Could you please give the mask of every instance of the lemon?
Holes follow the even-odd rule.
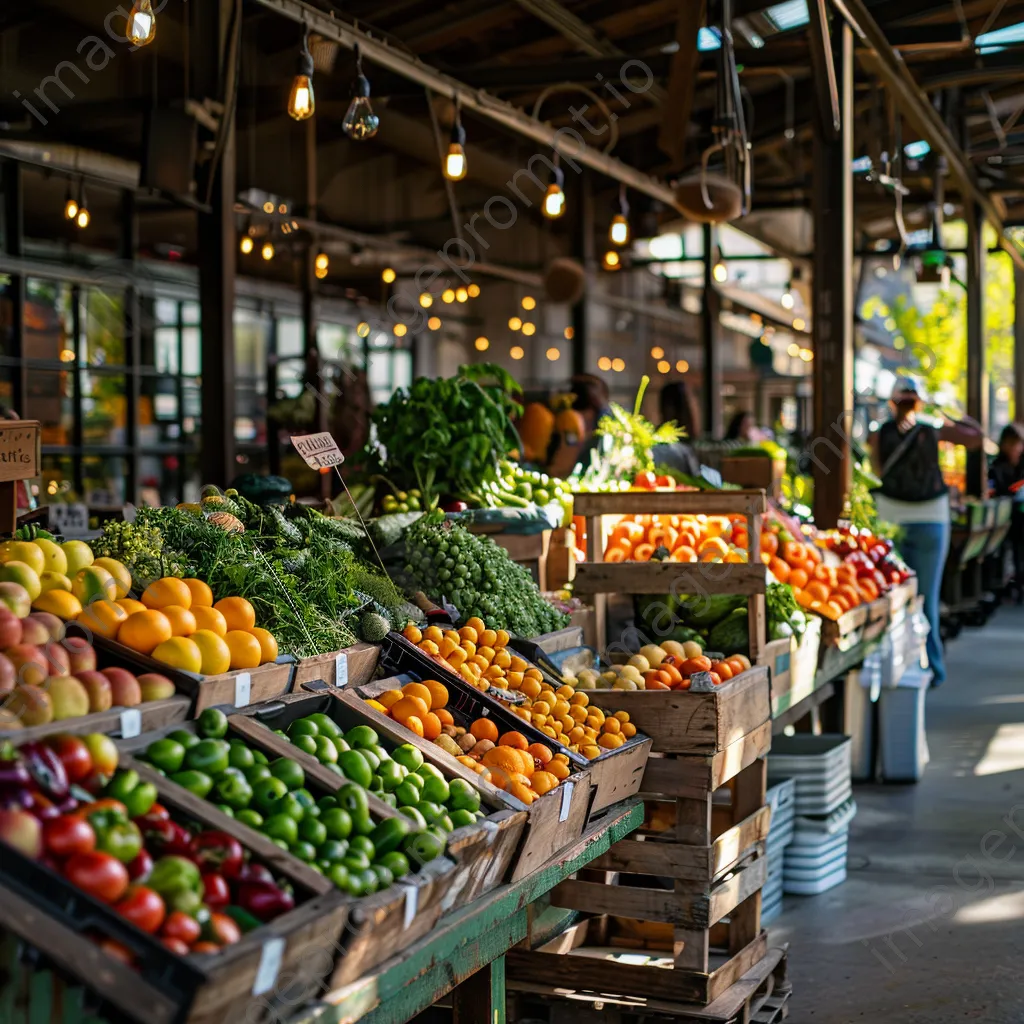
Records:
[[[153,650],[151,655],[154,659],[177,669],[199,674],[202,667],[202,656],[199,646],[191,638],[181,637],[173,637],[160,644]]]
[[[42,551],[45,563],[45,570],[62,574],[66,574],[68,568],[67,557],[61,546],[51,540],[44,538],[40,538],[33,543]]]
[[[94,556],[90,547],[86,542],[78,540],[71,540],[64,543],[62,548],[68,565],[64,571],[68,576],[72,577],[80,570],[93,564]]]
[[[230,649],[224,639],[215,632],[208,629],[199,629],[191,635],[190,639],[198,647],[201,657],[201,673],[205,675],[217,675],[228,671],[230,667],[231,655]]]

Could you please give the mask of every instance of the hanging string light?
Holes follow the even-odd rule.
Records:
[[[565,211],[565,195],[563,190],[564,180],[564,174],[557,164],[553,168],[550,182],[544,196],[542,207],[542,212],[545,217],[552,220],[561,217]]]
[[[793,310],[795,303],[795,298],[793,292],[793,284],[791,278],[787,285],[786,291],[783,294],[780,299],[780,304],[784,310]]]
[[[136,0],[127,21],[126,37],[135,47],[147,46],[155,40],[156,32],[156,20],[152,5],[151,0]]]
[[[262,245],[261,254],[263,260],[268,262],[274,259],[275,254],[275,250],[274,246],[270,240],[268,240]]]
[[[469,296],[468,289],[461,287],[455,290],[455,298],[458,303],[464,303],[468,301]]]
[[[322,270],[326,272],[329,268],[329,258],[327,254],[321,251],[316,257],[314,263],[316,270]]]
[[[612,244],[618,246],[624,246],[630,241],[631,231],[628,219],[629,206],[626,197],[625,185],[621,185],[619,193],[618,202],[618,211],[613,218],[609,230],[609,239]]]
[[[461,121],[458,98],[454,97],[454,120],[452,126],[449,147],[444,161],[443,170],[444,175],[448,180],[455,181],[461,180],[467,175],[468,166],[465,151],[466,134]]]
[[[621,259],[618,252],[614,250],[607,250],[602,257],[602,265],[605,270],[612,271],[618,271],[621,267]]]
[[[467,291],[469,298],[475,298],[479,296],[481,292],[480,286],[475,283],[468,284]]]
[[[450,304],[454,302],[456,297],[454,289],[448,288],[442,292],[441,298],[443,303]]]
[[[342,129],[347,136],[356,141],[363,141],[373,137],[377,133],[379,126],[379,118],[373,111],[370,101],[370,84],[363,72],[361,54],[357,45],[355,49],[356,69],[356,77],[353,92],[353,96],[343,120]]]
[[[78,210],[75,222],[80,229],[84,229],[88,227],[91,221],[91,216],[88,207],[88,203],[84,183],[80,184],[78,203]]]
[[[239,246],[241,254],[246,255],[251,254],[254,248],[254,240],[250,232],[248,231],[241,237]]]
[[[66,199],[64,207],[64,215],[66,220],[73,221],[76,219],[79,209],[78,202],[72,195],[71,188],[71,182],[68,181],[66,192]]]
[[[387,284],[393,283],[396,279],[396,274],[395,270],[387,266],[382,272],[382,281]]]
[[[527,295],[522,298],[521,305],[524,310],[531,311],[536,308],[536,300],[533,296]]]
[[[513,331],[518,331],[522,328],[523,324],[522,320],[518,317],[515,316],[509,319],[508,324],[509,329]]]
[[[442,321],[438,316],[433,316],[428,319],[427,324],[428,328],[432,331],[436,331],[440,329],[442,325]]]
[[[419,295],[419,303],[422,308],[430,308],[433,303],[433,296],[428,292],[424,292]]]
[[[288,101],[288,113],[295,121],[303,121],[313,116],[315,109],[315,100],[312,80],[315,68],[308,46],[308,26],[304,26],[301,47],[297,58],[296,71]]]

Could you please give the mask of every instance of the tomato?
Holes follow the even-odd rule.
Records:
[[[654,472],[648,471],[639,472],[634,480],[634,486],[640,488],[647,490],[653,490],[657,485],[657,478]]]
[[[50,738],[46,744],[55,752],[62,763],[70,783],[76,783],[88,777],[93,772],[93,761],[88,747],[81,737],[65,734]]]
[[[705,656],[700,656],[688,659],[678,668],[683,676],[691,676],[696,673],[701,672],[709,672],[711,669],[711,660]]]
[[[221,947],[215,943],[203,941],[204,942],[197,942],[191,949],[191,953],[196,954],[215,954],[221,952]]]
[[[673,477],[666,475],[658,475],[655,480],[656,487],[669,487],[675,489],[676,483]]]
[[[204,932],[204,938],[208,938],[220,946],[225,946],[233,944],[239,941],[241,937],[241,930],[233,919],[224,913],[212,912]]]
[[[175,938],[163,938],[162,942],[165,947],[177,955],[182,956],[188,955],[190,951],[189,946],[185,944],[182,940]]]
[[[57,858],[64,859],[80,853],[90,853],[95,849],[96,835],[90,824],[82,818],[75,815],[64,815],[48,821],[44,824],[43,837],[46,851]]]
[[[89,852],[76,854],[64,866],[64,875],[70,882],[96,898],[108,903],[114,903],[123,896],[129,886],[129,877],[127,869],[120,861],[106,853]]]
[[[218,909],[228,906],[231,901],[231,894],[227,883],[221,875],[211,873],[202,875],[204,887],[204,901],[211,909]]]
[[[149,934],[155,933],[165,921],[166,910],[163,900],[156,892],[141,885],[134,885],[129,888],[124,898],[114,906],[114,910],[141,930]]]
[[[174,911],[167,918],[160,931],[161,937],[165,939],[177,939],[189,947],[199,939],[201,932],[201,928],[198,922],[188,915],[180,911]]]
[[[107,938],[100,941],[99,946],[109,955],[129,966],[134,965],[134,957],[131,951],[123,945],[111,939]]]

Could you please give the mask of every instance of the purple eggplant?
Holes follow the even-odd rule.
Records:
[[[266,923],[294,909],[294,898],[272,882],[258,881],[243,881],[237,885],[236,896],[238,905],[258,919]]]
[[[30,785],[26,787],[0,787],[0,809],[7,810],[30,810],[35,800],[36,795]]]
[[[33,780],[47,798],[60,802],[69,796],[69,783],[64,765],[55,751],[40,742],[29,742],[18,749]]]
[[[32,782],[32,777],[24,762],[19,757],[0,760],[0,790],[24,788],[31,786]]]

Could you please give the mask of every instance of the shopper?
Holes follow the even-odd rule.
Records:
[[[900,527],[899,549],[907,564],[917,573],[920,592],[924,597],[924,611],[930,627],[926,648],[934,686],[942,685],[946,677],[940,630],[940,595],[943,573],[950,542],[951,522],[948,490],[939,467],[939,440],[976,449],[983,447],[983,433],[974,421],[953,421],[947,418],[939,429],[917,419],[923,402],[917,386],[911,379],[901,378],[894,387],[890,400],[892,418],[871,435],[873,461],[882,484],[875,494],[878,513],[881,518]]]
[[[694,477],[699,477],[701,472],[700,460],[686,440],[692,441],[699,436],[699,416],[696,400],[685,381],[673,381],[663,387],[659,396],[661,423],[673,422],[682,429],[685,440],[655,446],[653,456],[656,467],[665,466]]]
[[[1012,552],[1014,571],[1014,581],[1019,596],[1024,585],[1024,431],[1017,424],[1008,424],[1002,431],[999,442],[999,453],[990,466],[989,474],[991,487],[995,496],[1013,496],[1015,500],[1008,543]]]
[[[741,441],[751,444],[756,444],[765,440],[767,436],[757,427],[754,415],[749,411],[744,410],[736,413],[730,422],[725,435],[725,441]]]
[[[589,463],[591,451],[596,447],[597,441],[595,430],[601,418],[611,414],[609,388],[603,379],[591,374],[576,374],[571,379],[571,392],[575,396],[572,408],[584,418],[585,434],[570,444],[567,439],[562,438],[551,460],[549,472],[552,476],[563,477],[569,476],[577,463],[583,463],[584,470]]]

